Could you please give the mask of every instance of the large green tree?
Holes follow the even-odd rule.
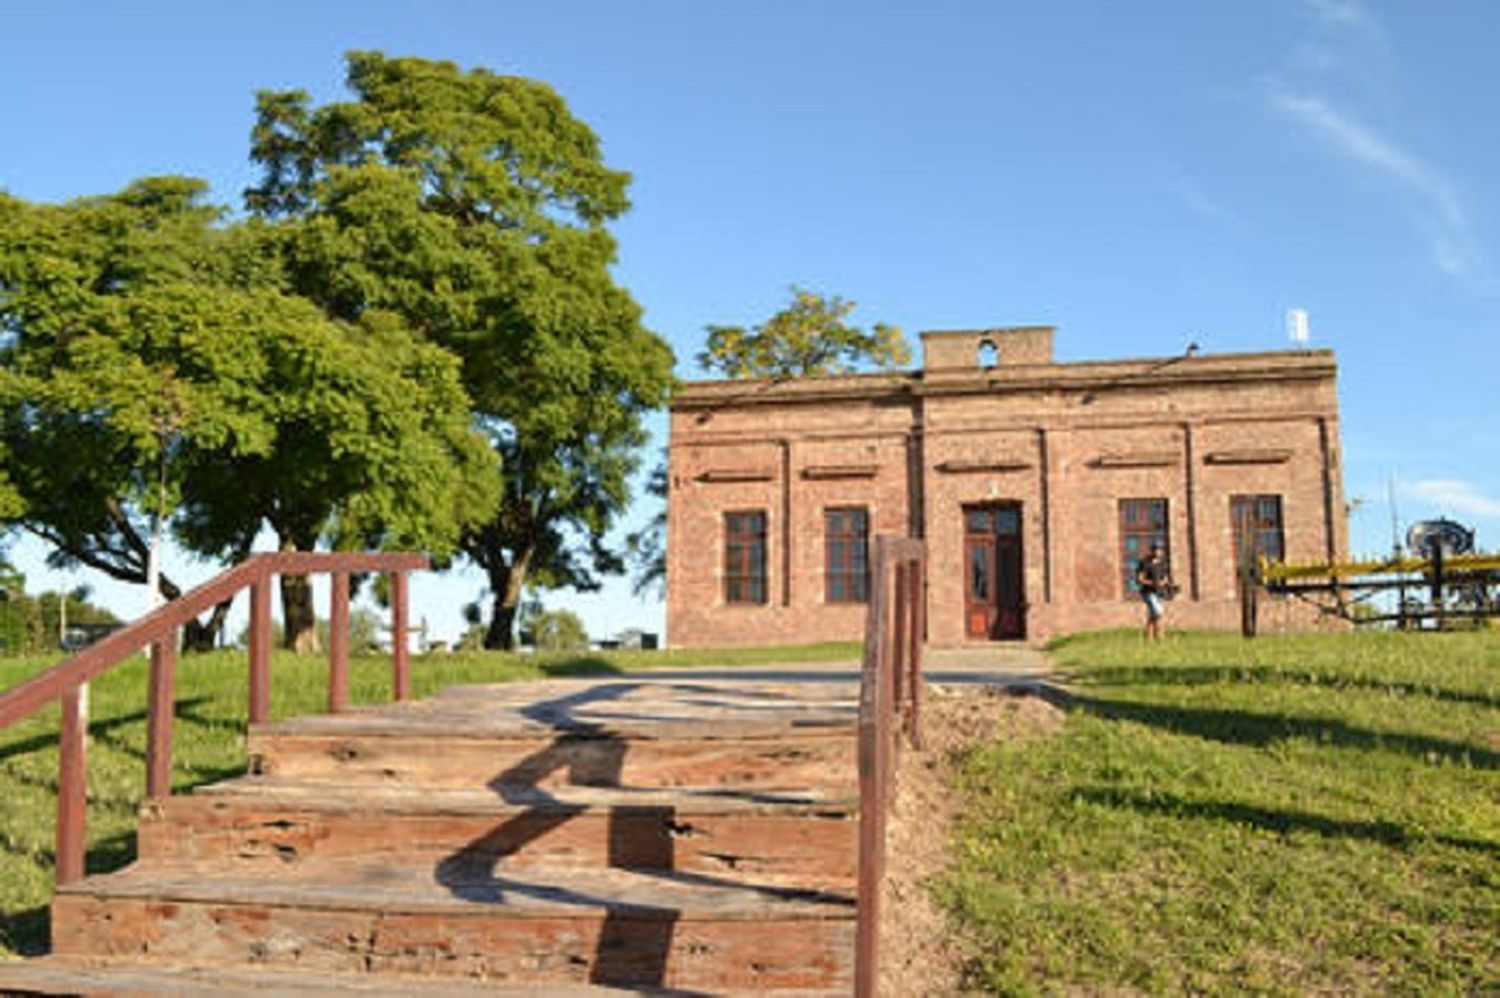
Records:
[[[670,348],[642,326],[640,308],[609,274],[617,249],[606,225],[627,210],[627,174],[605,166],[597,136],[543,83],[445,63],[366,52],[348,55],[348,82],[354,99],[317,106],[301,91],[260,93],[251,156],[264,168],[261,183],[246,193],[249,210],[289,233],[284,254],[294,287],[336,320],[350,322],[372,310],[388,310],[461,359],[463,382],[505,481],[497,512],[464,538],[463,551],[487,573],[492,602],[486,645],[510,647],[523,586],[596,588],[599,573],[621,571],[621,556],[604,539],[629,498],[628,482],[645,439],[640,416],[665,402],[672,383]]]
[[[911,354],[899,328],[881,322],[866,330],[846,322],[856,303],[834,296],[830,297],[793,286],[789,303],[764,322],[750,327],[710,324],[705,348],[696,356],[701,368],[733,378],[770,378],[775,380],[846,373],[865,365],[887,370],[910,362]]]
[[[147,582],[150,521],[161,517],[191,551],[217,558],[243,558],[260,529],[270,526],[283,549],[308,550],[321,541],[340,546],[420,546],[444,555],[489,510],[498,480],[482,438],[474,431],[455,359],[414,334],[399,315],[375,308],[343,320],[291,292],[282,270],[282,243],[292,235],[255,220],[228,225],[220,209],[205,203],[203,183],[181,177],[138,181],[119,194],[40,206],[0,195],[0,459],[16,500],[5,520],[50,542],[54,562],[81,563],[128,582]],[[306,582],[292,579],[281,586],[288,643],[305,648],[317,640]],[[169,578],[159,584],[168,599],[180,590]]]

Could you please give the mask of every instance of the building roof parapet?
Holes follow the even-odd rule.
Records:
[[[983,393],[991,391],[1059,390],[1099,393],[1145,387],[1281,379],[1318,379],[1335,377],[1336,363],[1332,350],[1322,349],[1036,364],[990,368],[950,368],[888,373],[847,374],[789,379],[749,379],[688,382],[678,391],[671,408],[682,411],[807,401],[894,400],[916,396]]]
[[[1056,327],[1033,325],[972,330],[930,331],[921,333],[923,368],[929,371],[940,369],[984,369],[1053,363],[1053,341]]]

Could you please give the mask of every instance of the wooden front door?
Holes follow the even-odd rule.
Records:
[[[965,508],[964,580],[965,592],[965,626],[967,636],[974,639],[1020,639],[1025,637],[1024,579],[1022,569],[1021,504],[1013,502]]]

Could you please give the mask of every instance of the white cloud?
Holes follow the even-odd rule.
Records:
[[[1343,67],[1343,59],[1331,49],[1321,45],[1303,43],[1295,46],[1289,53],[1286,60],[1287,65],[1290,70],[1315,74],[1328,74]]]
[[[1184,186],[1178,192],[1184,202],[1191,210],[1205,218],[1217,221],[1234,222],[1238,221],[1235,214],[1218,202],[1194,188]]]
[[[1452,186],[1432,168],[1377,132],[1351,119],[1319,97],[1280,91],[1273,93],[1274,106],[1302,122],[1340,154],[1403,188],[1416,198],[1416,222],[1426,235],[1434,264],[1449,274],[1461,275],[1478,269],[1478,251],[1467,214]]]
[[[1500,518],[1500,500],[1482,493],[1472,482],[1456,479],[1425,479],[1402,483],[1399,490],[1406,497],[1431,503],[1444,513],[1465,514],[1474,516]]]
[[[1305,7],[1309,10],[1321,21],[1327,24],[1344,27],[1358,28],[1373,32],[1378,31],[1378,25],[1365,9],[1355,0],[1303,0]]]

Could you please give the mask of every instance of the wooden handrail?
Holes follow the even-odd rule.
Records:
[[[0,695],[0,730],[24,719],[56,700],[61,704],[56,880],[61,885],[80,879],[84,873],[86,785],[86,683],[149,645],[151,661],[147,706],[147,798],[170,795],[172,721],[174,712],[178,633],[188,620],[250,588],[248,715],[252,724],[269,720],[271,631],[270,580],[278,574],[331,573],[329,711],[336,712],[347,706],[348,580],[350,573],[385,572],[392,574],[392,617],[393,699],[403,700],[411,695],[406,639],[407,599],[406,572],[428,568],[428,557],[414,553],[277,552],[256,555]]]
[[[59,698],[65,690],[86,682],[227,598],[264,575],[264,564],[253,557],[121,629],[110,633],[73,656],[0,694],[0,730],[26,717],[41,707]]]
[[[875,551],[862,666],[858,735],[859,786],[859,871],[854,993],[862,998],[877,994],[881,884],[885,868],[886,819],[890,808],[899,732],[915,743],[919,737],[919,716],[923,644],[925,640],[925,546],[920,540],[890,536],[875,537]]]

